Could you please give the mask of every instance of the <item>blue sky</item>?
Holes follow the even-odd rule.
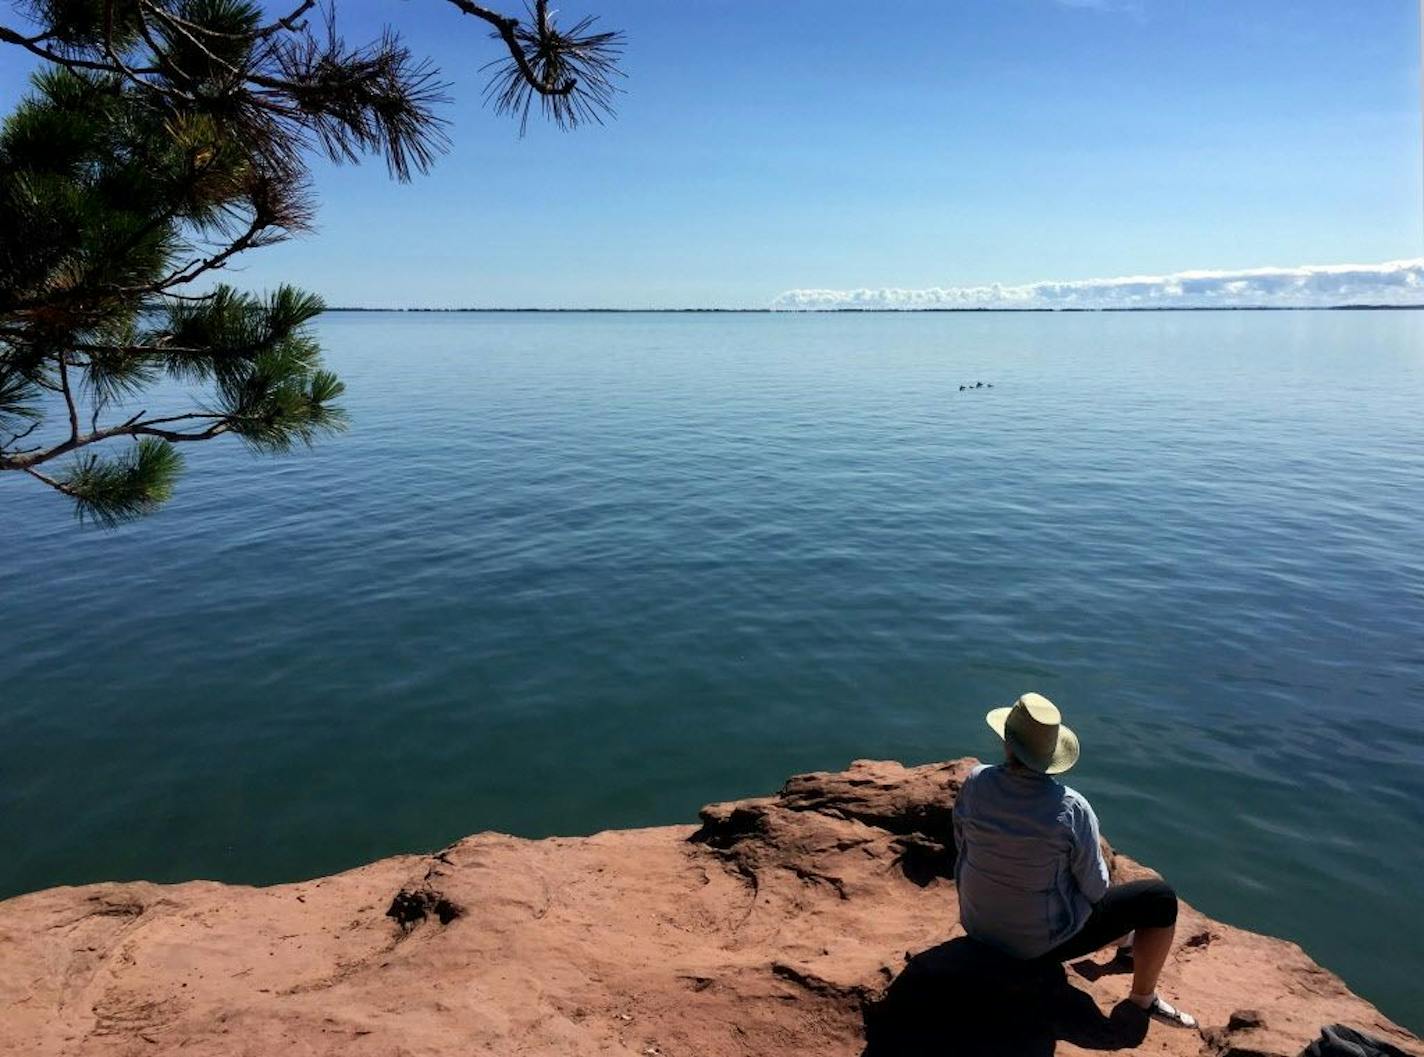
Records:
[[[452,80],[452,149],[431,175],[404,186],[389,181],[382,165],[317,167],[322,206],[317,235],[257,255],[230,279],[253,289],[293,280],[342,305],[766,306],[788,289],[918,288],[1416,258],[1422,256],[1417,5],[1411,0],[966,0],[873,4],[818,0],[567,0],[564,17],[593,13],[628,33],[626,93],[610,126],[565,133],[535,124],[521,141],[515,123],[481,108],[482,65],[498,53],[482,26],[439,0],[348,0],[337,8],[346,37],[355,41],[393,23]],[[0,83],[7,104],[22,87],[24,63],[7,53]]]

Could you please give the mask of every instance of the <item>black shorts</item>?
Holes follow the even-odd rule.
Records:
[[[1061,963],[1074,960],[1092,953],[1138,928],[1169,927],[1175,924],[1178,911],[1178,897],[1169,885],[1159,880],[1143,880],[1112,886],[1094,906],[1082,929],[1040,958],[1042,962]]]

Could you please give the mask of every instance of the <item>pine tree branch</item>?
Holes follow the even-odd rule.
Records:
[[[103,15],[104,19],[103,46],[104,51],[117,71],[128,80],[140,88],[163,95],[165,89],[145,79],[123,61],[113,44],[114,0],[104,0]],[[149,69],[144,72],[158,72],[154,69]],[[175,94],[184,95],[180,92]]]
[[[145,5],[141,4],[134,9],[141,35],[159,63],[166,71],[170,81],[191,82],[192,78],[184,72],[153,36],[148,21],[142,12]],[[186,100],[193,100],[191,94],[174,88],[174,92]]]
[[[122,74],[151,88],[157,87],[136,76],[164,73],[161,67],[128,67],[119,59],[112,46],[112,16],[113,0],[105,0],[105,52],[110,61],[102,62],[64,55],[43,46],[47,34],[27,36],[0,24],[0,42],[21,47],[35,55],[67,68]],[[521,22],[468,0],[448,0],[461,12],[484,21],[493,26],[529,85],[542,95],[561,96],[570,94],[577,86],[573,79],[554,84],[541,79],[531,66],[515,34]],[[263,39],[284,31],[297,33],[303,26],[295,21],[316,5],[314,0],[305,0],[292,12],[255,32],[256,39]],[[245,78],[264,87],[275,88],[290,87],[286,81],[249,75]],[[152,5],[142,4],[147,8],[193,39],[178,24],[171,15]],[[547,28],[547,2],[538,2],[540,29]]]
[[[0,450],[24,439],[36,430],[42,423],[43,419],[36,419],[28,428],[21,432],[16,433],[12,435],[2,444],[0,444]]]
[[[0,470],[18,470],[30,472],[32,468],[74,451],[118,437],[151,436],[174,442],[207,440],[229,431],[242,420],[242,416],[213,412],[194,412],[185,414],[144,420],[131,419],[120,424],[73,437],[46,449],[20,453],[0,454]],[[163,425],[190,420],[208,420],[213,424],[198,432],[188,433],[157,428]]]
[[[66,496],[75,497],[75,492],[61,482],[38,471],[24,467],[24,472]]]
[[[159,292],[162,297],[186,301],[199,302],[210,301],[216,296],[214,292],[210,292],[202,294],[183,294],[174,292],[170,290],[164,290]]]
[[[139,424],[141,428],[149,428],[157,425],[182,421],[201,420],[218,420],[229,421],[237,417],[220,412],[191,412],[183,414],[145,420]],[[132,419],[127,424],[133,424],[134,420]]]
[[[207,429],[197,433],[183,433],[157,429],[145,426],[135,426],[131,433],[136,436],[151,436],[172,442],[182,442],[208,440],[230,430],[232,426],[228,419],[214,424]]]
[[[497,35],[501,38],[524,79],[539,94],[547,96],[568,96],[576,87],[576,80],[569,79],[555,85],[540,78],[529,62],[525,52],[516,35],[520,20],[506,16],[468,0],[447,0],[463,13],[480,19],[495,27]],[[547,4],[541,1],[538,5],[541,31],[547,29]]]
[[[60,385],[67,409],[70,428],[71,441],[76,441],[79,437],[79,420],[76,402],[69,381],[66,354],[62,353],[58,356]]]
[[[154,4],[141,2],[138,7],[146,8],[183,36],[209,60],[216,65],[223,67],[236,78],[243,79],[245,75],[231,64],[216,55],[196,37],[189,29],[198,29],[201,33],[201,28],[173,14]],[[253,79],[248,75],[247,80]],[[106,0],[108,4],[113,0]]]
[[[40,42],[50,38],[45,33],[29,37],[0,24],[0,43],[7,43],[21,47],[35,55],[68,69],[110,73],[121,73],[119,69],[111,64],[64,55],[41,46]],[[152,74],[162,72],[157,68],[145,67],[129,71],[136,74]]]
[[[73,347],[76,351],[83,352],[129,355],[141,355],[157,353],[170,354],[205,355],[209,350],[194,347],[169,345],[160,341],[154,344],[115,344],[93,343],[76,343]]]
[[[253,247],[258,237],[269,225],[265,217],[259,214],[254,216],[247,230],[231,242],[226,248],[206,259],[194,260],[182,268],[175,270],[159,281],[142,287],[131,288],[129,292],[144,293],[166,293],[170,287],[184,285],[193,281],[207,272],[223,268],[231,258]]]
[[[222,288],[197,295],[177,292],[238,257],[309,226],[308,154],[317,149],[337,161],[382,154],[396,178],[427,168],[446,143],[437,106],[446,86],[388,29],[377,42],[350,48],[337,33],[333,15],[323,34],[304,19],[319,0],[276,0],[291,10],[277,18],[248,4],[170,5],[167,0],[81,0],[75,12],[47,3],[23,7],[19,29],[0,25],[0,47],[15,46],[56,68],[24,102],[32,158],[5,179],[43,170],[50,137],[73,156],[61,186],[45,186],[0,215],[0,240],[36,250],[28,270],[10,268],[0,291],[0,360],[7,388],[5,435],[0,435],[0,471],[19,471],[74,499],[79,516],[111,525],[147,513],[168,499],[183,460],[170,446],[232,434],[256,452],[280,452],[346,426],[339,379],[320,365],[318,343],[303,328],[322,309],[317,299],[284,286],[266,302]],[[527,114],[531,97],[562,128],[608,114],[621,34],[587,31],[593,19],[558,27],[547,0],[532,0],[524,17],[509,17],[472,0],[448,0],[461,12],[488,24],[502,43],[489,97],[501,111]],[[212,382],[217,396],[184,414],[125,414],[113,405],[165,377]],[[168,308],[169,328],[141,333],[144,312]],[[87,141],[70,144],[53,130],[72,130]],[[62,399],[67,429],[53,421]],[[45,465],[68,455],[62,471]]]
[[[265,39],[281,31],[296,32],[305,27],[305,23],[296,23],[298,19],[316,5],[316,0],[302,0],[299,6],[287,15],[258,30],[255,35],[258,40]]]

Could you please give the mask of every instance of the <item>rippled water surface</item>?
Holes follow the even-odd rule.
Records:
[[[259,460],[224,442],[192,447],[180,495],[160,516],[109,534],[75,526],[67,509],[26,478],[0,479],[6,546],[0,550],[0,894],[111,877],[269,882],[317,875],[490,827],[531,835],[692,820],[701,802],[769,791],[795,770],[839,768],[856,756],[924,760],[996,751],[981,713],[1033,687],[1058,700],[1086,746],[1071,782],[1092,798],[1114,843],[1167,872],[1189,900],[1226,921],[1294,938],[1396,1017],[1424,1029],[1424,405],[1424,312],[1094,315],[328,315],[319,323],[330,361],[348,383],[352,432],[299,457]]]

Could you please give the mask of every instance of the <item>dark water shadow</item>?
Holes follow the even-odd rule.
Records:
[[[1146,1036],[1148,1020],[1125,1000],[1104,1016],[1090,995],[1070,985],[1062,966],[1019,962],[963,936],[916,954],[889,987],[883,999],[865,1009],[866,1044],[863,1057],[1051,1057],[1059,1040],[1093,1050],[1114,1050],[1136,1047]]]

